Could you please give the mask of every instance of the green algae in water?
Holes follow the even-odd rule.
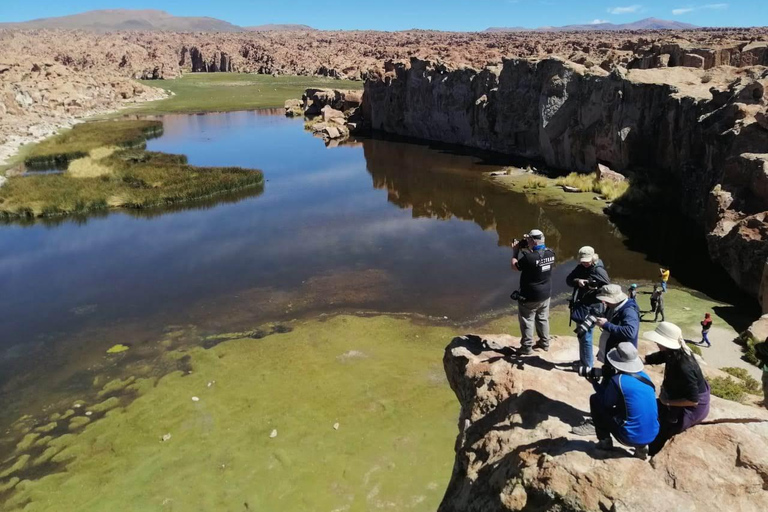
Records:
[[[109,354],[115,354],[127,351],[129,348],[128,346],[121,344],[117,344],[109,348],[106,352]]]
[[[68,463],[65,471],[27,482],[13,490],[6,504],[6,510],[80,512],[124,509],[126,502],[135,510],[243,510],[246,502],[249,510],[370,510],[382,507],[398,510],[436,510],[451,472],[458,406],[450,389],[432,377],[440,371],[444,346],[455,333],[450,329],[414,325],[408,320],[383,317],[363,318],[341,316],[297,325],[292,332],[260,339],[234,339],[207,350],[201,348],[188,351],[193,374],[177,372],[167,375],[115,415],[108,414],[77,433],[65,435],[51,441],[46,457],[61,449],[50,461]],[[363,353],[367,357],[341,358],[352,351]],[[172,442],[157,441],[165,433],[172,433]],[[268,437],[273,428],[280,432],[277,438]],[[191,401],[190,396],[200,396],[200,402]]]

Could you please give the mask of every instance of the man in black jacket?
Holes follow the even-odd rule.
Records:
[[[600,316],[605,312],[601,301],[597,299],[597,291],[603,286],[610,284],[610,278],[601,260],[592,247],[584,246],[578,252],[579,263],[566,278],[566,284],[574,289],[573,299],[571,305],[571,318],[577,325],[583,322],[589,315]],[[594,367],[593,342],[593,326],[586,330],[578,332],[579,350],[579,365],[590,368]]]
[[[516,242],[513,247],[512,269],[521,272],[518,306],[518,312],[521,334],[521,355],[530,355],[533,351],[533,335],[534,325],[539,338],[538,347],[548,351],[550,338],[549,331],[549,308],[551,293],[551,279],[552,271],[555,265],[555,253],[546,247],[544,235],[540,230],[534,229],[521,241]]]

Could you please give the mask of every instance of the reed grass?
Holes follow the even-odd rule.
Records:
[[[0,218],[12,219],[17,218],[50,217],[72,214],[79,214],[116,207],[141,208],[174,204],[242,189],[263,187],[264,179],[260,171],[235,167],[197,167],[189,165],[185,156],[146,151],[132,146],[143,146],[146,138],[162,132],[162,122],[125,120],[89,123],[77,126],[72,130],[43,142],[30,158],[36,158],[35,162],[68,162],[76,155],[83,155],[69,163],[70,171],[65,173],[10,177],[0,191]]]
[[[598,181],[595,173],[588,174],[573,173],[557,179],[556,184],[560,186],[567,186],[576,188],[583,192],[593,192],[601,195],[610,201],[614,201],[624,195],[629,189],[629,181],[617,182],[606,180]]]
[[[523,186],[524,189],[540,189],[545,188],[549,185],[549,181],[545,178],[540,176],[534,176],[529,176],[524,183]]]
[[[45,140],[34,146],[25,158],[25,165],[31,168],[52,167],[61,168],[65,167],[73,160],[87,157],[92,150],[111,146],[122,147],[143,147],[148,138],[160,136],[163,130],[162,122],[151,120],[122,120],[118,121],[102,121],[85,123],[76,125],[71,129]]]

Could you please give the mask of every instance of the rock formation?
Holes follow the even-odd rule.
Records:
[[[711,257],[723,265],[740,288],[757,297],[768,253],[768,153],[768,132],[758,121],[768,108],[768,69],[761,66],[740,69],[720,68],[708,72],[691,69],[614,70],[610,72],[552,58],[543,60],[514,59],[478,70],[467,67],[451,70],[445,66],[413,58],[409,65],[397,64],[366,82],[362,115],[374,130],[412,137],[462,145],[540,160],[557,169],[592,171],[600,164],[656,182],[678,198],[682,213],[695,220],[708,236]]]
[[[454,339],[445,351],[444,366],[448,380],[461,405],[454,470],[439,512],[484,512],[526,510],[646,512],[653,511],[711,511],[715,503],[724,510],[761,511],[768,507],[768,411],[712,397],[711,413],[705,422],[675,437],[650,462],[629,457],[629,452],[617,447],[609,452],[595,449],[596,438],[576,437],[570,433],[571,427],[580,423],[588,412],[588,399],[593,387],[575,374],[555,369],[552,361],[573,360],[577,353],[577,340],[563,338],[556,340],[550,352],[540,356],[517,358],[514,353],[520,340],[504,336],[468,336]],[[662,377],[661,369],[647,370],[658,386]],[[641,349],[651,349],[641,341]]]

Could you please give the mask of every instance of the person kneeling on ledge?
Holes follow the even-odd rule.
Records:
[[[651,380],[643,370],[644,366],[638,355],[636,347],[631,342],[622,342],[615,348],[609,351],[606,358],[606,364],[612,368],[612,372],[605,372],[601,382],[597,383],[596,379],[601,373],[597,370],[592,370],[588,376],[593,383],[596,393],[590,397],[590,409],[600,449],[609,449],[613,447],[612,435],[620,444],[635,448],[635,457],[646,459],[648,452],[647,445],[657,437],[659,430],[656,402],[655,388]]]

